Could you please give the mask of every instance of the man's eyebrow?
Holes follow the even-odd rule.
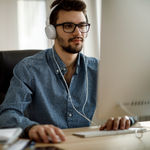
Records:
[[[78,23],[80,24],[86,24],[88,22],[84,21],[82,22]]]
[[[81,21],[83,22],[79,22],[78,24],[86,24],[88,22],[85,21]],[[71,22],[65,22],[63,23],[70,24],[75,24],[77,23]]]

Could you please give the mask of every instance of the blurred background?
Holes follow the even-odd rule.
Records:
[[[46,20],[49,16],[50,12],[50,6],[53,1],[54,0],[0,0],[0,50],[12,50],[33,49],[44,49],[49,48],[51,47],[53,43],[52,41],[47,39],[45,33],[44,29],[46,24]],[[90,25],[91,23],[91,28],[88,36],[85,42],[85,45],[83,51],[86,55],[95,57],[99,58],[100,54],[100,32],[101,0],[85,0],[85,1],[87,5],[87,10],[89,21]]]

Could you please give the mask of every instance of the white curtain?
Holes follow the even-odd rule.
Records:
[[[47,39],[44,30],[45,26],[46,14],[46,5],[45,0],[0,0],[0,46],[0,50],[9,50],[30,49],[44,49],[48,47]]]
[[[19,0],[17,1],[18,9],[18,33],[19,41],[18,39],[19,46],[18,44],[19,49],[43,49],[47,48],[47,41],[44,30],[45,26],[46,16],[46,9],[45,0]]]

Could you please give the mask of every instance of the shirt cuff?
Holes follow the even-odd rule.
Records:
[[[129,116],[131,117],[129,117],[130,122],[130,126],[134,125],[137,121],[138,120],[134,117]]]
[[[28,136],[29,130],[34,126],[38,124],[33,124],[25,128],[22,134],[21,135],[22,138],[29,138],[29,134]]]

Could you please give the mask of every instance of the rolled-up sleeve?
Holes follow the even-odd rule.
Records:
[[[32,77],[30,73],[30,67],[25,65],[27,64],[23,61],[18,64],[15,67],[13,71],[13,78],[11,79],[10,86],[7,93],[4,101],[0,106],[0,128],[9,127],[20,127],[24,129],[29,126],[33,124],[37,124],[37,122],[32,121],[28,118],[26,117],[25,112],[26,108],[29,106],[32,101],[33,89],[34,88],[33,86]]]

